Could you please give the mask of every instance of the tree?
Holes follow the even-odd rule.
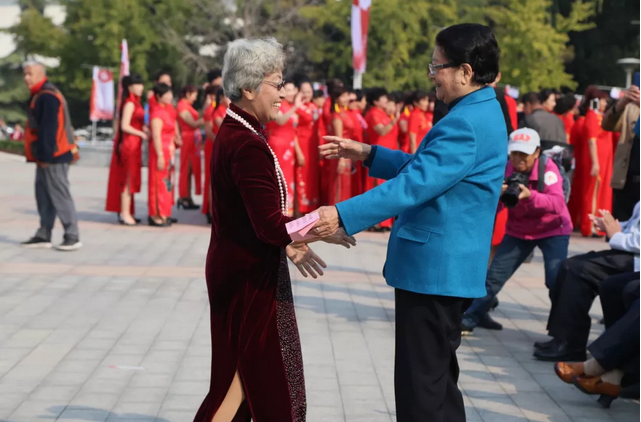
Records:
[[[0,59],[0,117],[7,122],[18,122],[23,124],[26,119],[26,109],[29,96],[29,92],[24,84],[23,79],[22,65],[23,59],[19,54],[14,53],[4,58]]]

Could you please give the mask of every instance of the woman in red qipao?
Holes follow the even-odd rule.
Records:
[[[148,221],[150,226],[166,227],[171,225],[171,213],[174,201],[174,159],[176,132],[176,118],[172,103],[173,95],[169,86],[161,82],[154,87],[154,92],[156,103],[150,115],[150,121],[152,137],[152,143],[150,144],[148,165],[149,173],[148,187],[149,215]]]
[[[140,192],[141,184],[142,152],[142,141],[149,139],[144,126],[144,110],[140,101],[144,88],[142,79],[139,75],[131,74],[123,78],[122,83],[123,98],[118,115],[120,122],[117,127],[117,131],[112,154],[109,177],[106,204],[106,211],[118,213],[118,219],[120,224],[132,226],[138,224],[139,220],[134,218],[134,205],[133,194]]]
[[[584,136],[584,131],[585,115],[583,112],[577,119],[574,124],[570,135],[570,139],[574,150],[575,168],[572,179],[571,191],[570,198],[568,202],[568,207],[574,228],[580,228],[583,203],[583,197],[585,194],[585,182],[582,170],[590,166],[588,150],[587,141]]]
[[[326,181],[325,189],[327,189],[326,196],[329,205],[334,205],[339,202],[346,200],[352,197],[352,165],[351,160],[342,158],[337,160],[326,160],[324,163],[324,177]],[[329,90],[331,123],[328,134],[332,136],[336,136],[349,139],[354,139],[355,123],[351,116],[348,108],[349,102],[349,93],[342,82],[332,84],[331,92]]]
[[[398,124],[399,142],[399,148],[404,152],[410,152],[410,119],[414,110],[414,104],[415,92],[412,92],[405,98],[405,102],[402,108]]]
[[[572,132],[575,122],[575,116],[577,109],[576,99],[573,93],[568,93],[560,98],[557,102],[554,112],[560,118],[563,123],[566,135],[567,144],[572,144]]]
[[[367,105],[366,99],[362,90],[357,90],[353,92],[350,92],[349,109],[350,118],[352,118],[354,130],[354,137],[353,139],[359,142],[365,142],[364,132],[367,128],[367,124],[362,114]],[[364,191],[364,177],[365,169],[360,161],[356,163],[352,162],[354,169],[351,182],[351,196],[353,197],[362,194]]]
[[[598,100],[598,106],[592,107],[587,111],[583,129],[584,137],[587,141],[587,148],[583,150],[583,155],[589,157],[589,161],[584,158],[584,164],[589,162],[590,166],[585,166],[580,171],[585,182],[582,208],[580,218],[580,228],[583,236],[603,236],[604,234],[597,231],[588,214],[598,215],[597,210],[612,210],[612,189],[610,185],[613,163],[612,132],[605,131],[600,127],[604,112],[607,106],[607,94],[603,93]]]
[[[284,60],[283,47],[273,39],[246,40],[241,38],[229,44],[224,59],[223,86],[232,103],[216,137],[212,154],[212,224],[210,244],[206,262],[206,276],[209,300],[212,354],[210,389],[193,422],[305,422],[306,400],[301,348],[296,320],[287,257],[295,264],[304,276],[308,273],[315,277],[325,265],[303,242],[292,243],[285,225],[293,219],[287,216],[285,178],[275,154],[268,145],[262,126],[278,117],[278,105],[283,99],[282,71]],[[349,246],[355,240],[339,232],[329,241]]]
[[[207,87],[206,92],[208,105],[203,118],[206,135],[206,139],[204,148],[205,166],[205,176],[202,211],[202,214],[206,215],[208,223],[211,224],[211,209],[212,205],[211,200],[211,156],[215,139],[226,113],[227,108],[230,102],[228,98],[224,96],[223,88],[217,86],[211,85]]]
[[[200,207],[195,204],[191,196],[191,187],[192,175],[195,182],[195,192],[197,196],[202,194],[201,146],[199,141],[200,137],[199,129],[203,124],[203,120],[199,118],[199,113],[193,106],[198,94],[198,89],[192,85],[186,85],[181,92],[181,98],[177,105],[177,119],[181,134],[182,143],[180,151],[179,199],[176,206],[186,209],[197,209]]]
[[[365,118],[368,126],[367,133],[371,145],[379,145],[391,149],[398,149],[397,134],[398,132],[397,123],[400,118],[399,114],[394,115],[389,113],[396,108],[395,104],[387,99],[387,91],[383,88],[374,88],[368,92],[367,98],[369,109]],[[367,176],[364,190],[368,190],[384,182],[384,181]],[[374,227],[372,230],[377,231],[389,230],[392,227],[393,219],[389,219]]]
[[[319,139],[317,131],[318,127],[317,123],[320,117],[319,110],[312,101],[313,97],[313,89],[311,83],[307,80],[300,83],[299,89],[301,97],[302,105],[296,112],[298,119],[297,135],[298,143],[303,156],[301,161],[297,162],[296,169],[296,211],[300,214],[306,214],[315,210],[320,206],[319,153],[318,149]]]
[[[270,146],[276,154],[280,163],[288,184],[287,189],[288,197],[288,201],[287,205],[288,215],[293,215],[294,209],[295,187],[295,165],[304,163],[304,157],[298,144],[296,127],[298,122],[298,115],[296,114],[302,103],[296,87],[293,82],[287,81],[285,84],[285,97],[279,107],[278,117],[267,124],[268,140]]]
[[[414,154],[418,147],[431,128],[432,124],[427,115],[429,104],[429,98],[426,92],[419,90],[413,94],[413,110],[409,120],[409,153]]]

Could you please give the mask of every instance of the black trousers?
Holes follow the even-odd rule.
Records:
[[[640,322],[639,297],[639,272],[633,272],[609,277],[602,282],[600,288],[600,295],[606,329],[604,333],[589,346],[588,350],[604,369],[609,370],[616,369],[622,369],[629,373],[638,375],[639,371],[640,335],[639,326]]]
[[[615,250],[606,250],[578,255],[568,259],[562,264],[552,294],[552,306],[549,317],[547,329],[552,337],[569,342],[575,348],[586,348],[591,324],[589,312],[593,302],[599,292],[599,284],[608,277],[634,271],[634,257],[631,253]]]
[[[633,213],[634,207],[640,199],[640,184],[637,176],[635,181],[633,176],[629,175],[623,188],[624,189],[613,189],[613,206],[612,215],[620,221],[626,221],[630,219]]]
[[[457,386],[459,371],[456,353],[461,341],[460,327],[463,311],[470,304],[470,299],[420,294],[399,289],[395,289],[396,309],[396,334],[395,381],[397,422],[464,422],[466,418],[462,395]]]

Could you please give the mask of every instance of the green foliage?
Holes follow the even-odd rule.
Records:
[[[23,122],[26,117],[26,102],[29,97],[29,93],[23,81],[22,62],[22,57],[15,53],[4,58],[0,59],[0,117],[7,122]]]
[[[24,155],[24,143],[10,140],[0,140],[0,151],[6,152],[19,155]]]

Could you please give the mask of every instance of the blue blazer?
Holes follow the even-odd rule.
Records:
[[[391,217],[396,217],[389,241],[386,261],[383,273],[389,286],[424,294],[471,298],[483,297],[486,293],[485,284],[494,220],[506,165],[508,136],[504,118],[493,88],[485,87],[458,100],[448,113],[427,134],[414,155],[379,147],[374,149],[368,160],[370,176],[388,181],[365,193],[336,205],[347,234],[357,233]]]

